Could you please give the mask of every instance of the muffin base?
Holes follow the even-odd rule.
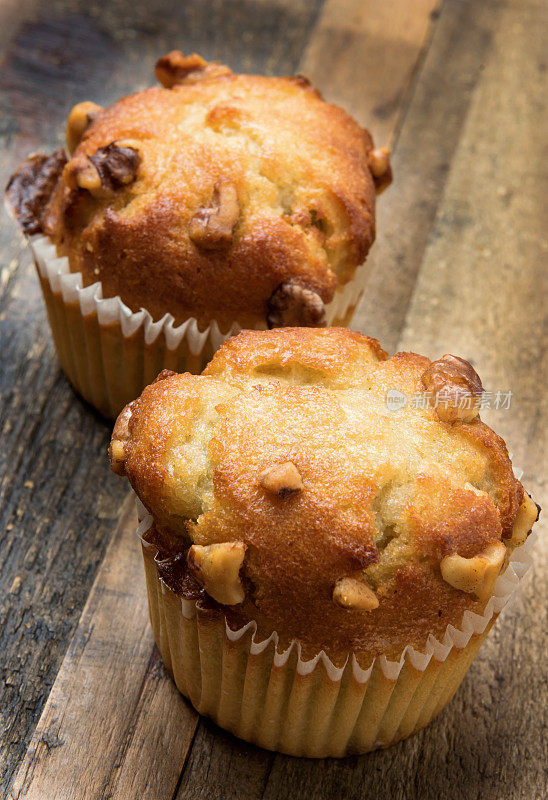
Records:
[[[67,258],[57,257],[56,248],[47,237],[37,236],[29,240],[48,314],[50,327],[61,366],[76,391],[106,417],[114,419],[126,404],[139,396],[144,387],[153,381],[162,369],[184,372],[200,373],[223,342],[241,329],[235,321],[227,331],[222,331],[215,320],[202,331],[193,317],[177,327],[169,314],[155,323],[146,309],[134,313],[118,298],[103,298],[101,282],[84,288],[81,273],[71,273]],[[328,325],[348,326],[362,295],[369,271],[363,264],[349,283],[337,290],[334,300],[326,308]]]
[[[379,655],[367,669],[361,668],[354,653],[342,667],[336,667],[323,651],[310,661],[302,661],[299,642],[293,642],[287,650],[279,652],[276,632],[264,641],[256,641],[256,624],[250,623],[238,631],[232,631],[222,616],[203,610],[192,601],[179,597],[161,580],[155,560],[156,548],[142,538],[150,617],[156,642],[165,665],[180,691],[200,713],[210,717],[220,726],[242,739],[265,748],[295,756],[322,757],[356,754],[390,746],[425,727],[451,700],[490,629],[530,565],[531,536],[528,544],[514,553],[504,574],[500,576],[483,615],[465,611],[461,630],[449,625],[441,642],[431,635],[422,654],[409,645],[397,663]],[[152,522],[148,516],[140,525],[138,532],[141,538]]]

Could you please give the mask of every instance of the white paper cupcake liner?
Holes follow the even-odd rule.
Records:
[[[56,247],[48,237],[37,235],[28,238],[36,265],[47,308],[50,325],[61,365],[76,390],[105,416],[114,418],[126,404],[137,397],[163,368],[199,373],[224,341],[242,328],[236,320],[227,331],[222,331],[215,319],[202,331],[194,317],[176,326],[172,315],[166,314],[156,323],[145,308],[133,313],[118,297],[104,298],[100,280],[84,288],[82,274],[71,272],[67,257],[57,257]],[[364,263],[356,272],[352,280],[338,290],[333,301],[326,306],[327,325],[348,325],[363,292],[369,271]]]
[[[213,621],[192,601],[176,596],[160,579],[154,559],[157,549],[143,538],[154,521],[139,502],[140,521],[137,531],[143,546],[151,621],[162,658],[181,692],[188,697],[196,709],[239,737],[267,748],[301,756],[321,757],[360,753],[393,744],[425,726],[451,699],[493,623],[511,598],[531,565],[535,534],[531,534],[525,544],[512,552],[506,570],[497,578],[493,593],[482,614],[466,611],[459,627],[448,625],[442,638],[429,636],[423,651],[408,644],[396,662],[381,654],[364,670],[354,653],[338,668],[323,650],[310,660],[303,659],[300,642],[294,640],[286,650],[280,650],[277,632],[262,640],[257,635],[256,622],[250,622],[237,631],[232,630],[226,621]]]

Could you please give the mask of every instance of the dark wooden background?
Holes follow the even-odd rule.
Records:
[[[544,0],[357,0],[132,0],[0,0],[1,93],[0,142],[2,183],[27,152],[61,145],[66,114],[74,103],[87,99],[106,105],[120,95],[152,84],[154,59],[175,47],[227,62],[235,69],[273,74],[304,72],[331,100],[345,105],[374,135],[378,144],[392,144],[395,182],[380,202],[370,290],[353,327],[377,337],[388,350],[413,349],[434,357],[453,351],[473,361],[489,390],[513,391],[511,411],[486,410],[484,416],[507,440],[530,491],[542,503],[546,437],[546,268],[547,254],[546,49],[547,7]],[[546,543],[538,542],[535,565],[517,602],[503,615],[450,707],[424,732],[388,751],[337,761],[307,761],[271,754],[237,741],[207,721],[198,721],[172,690],[144,632],[139,634],[150,694],[134,695],[144,721],[124,734],[116,780],[99,778],[76,767],[72,788],[43,793],[16,774],[23,758],[25,776],[40,744],[41,765],[67,744],[50,726],[60,702],[70,694],[85,643],[122,609],[136,625],[145,617],[142,584],[105,612],[116,557],[124,556],[129,567],[116,579],[128,581],[142,570],[124,538],[134,519],[125,502],[127,485],[111,476],[105,456],[110,427],[73,394],[57,365],[36,278],[24,243],[14,224],[3,214],[0,239],[0,796],[55,798],[262,798],[474,798],[530,800],[547,796]],[[137,739],[156,712],[172,737],[181,734],[181,749],[170,749],[168,735]],[[91,721],[83,737],[91,751],[106,746]],[[136,788],[140,766],[147,792]],[[101,710],[108,731],[108,705]]]

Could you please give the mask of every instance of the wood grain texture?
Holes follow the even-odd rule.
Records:
[[[13,800],[40,800],[51,797],[71,800],[133,797],[148,800],[172,797],[197,723],[197,715],[185,702],[166,675],[153,644],[153,636],[149,625],[146,593],[142,591],[144,578],[142,559],[135,537],[136,518],[133,497],[127,497],[119,525],[109,546],[72,641],[10,795]]]
[[[0,312],[0,334],[2,338],[2,389],[0,468],[0,522],[2,533],[0,548],[0,764],[6,769],[8,753],[21,757],[78,620],[90,586],[116,520],[126,488],[112,483],[105,457],[109,429],[75,398],[57,370],[41,303],[36,296],[35,277],[27,264],[18,270],[15,286],[10,287],[11,296]]]
[[[421,53],[428,38],[432,16],[436,15],[439,0],[415,0],[411,3],[400,0],[326,0],[314,31],[298,69],[320,87],[326,99],[349,109],[358,121],[372,132],[377,145],[391,145],[405,109],[412,80],[421,63]]]
[[[365,296],[354,320],[354,326],[379,339],[390,353],[398,347],[409,304],[451,166],[452,157],[459,141],[469,105],[492,44],[494,17],[492,8],[480,9],[477,3],[446,0],[418,79],[413,88],[412,99],[398,129],[392,158],[395,178],[393,186],[382,196],[378,205],[378,238],[371,254],[371,275]]]
[[[75,396],[58,367],[34,270],[22,238],[3,211],[0,233],[0,426],[2,441],[0,452],[0,727],[0,798],[6,794],[15,767],[22,758],[60,665],[118,518],[127,486],[113,479],[105,456],[110,427]],[[153,64],[158,55],[176,46],[228,61],[236,68],[252,71],[294,73],[322,2],[260,0],[172,3],[167,0],[85,2],[81,0],[30,1],[0,4],[1,69],[0,181],[3,186],[14,167],[31,151],[52,149],[62,144],[65,118],[72,105],[85,98],[106,105],[122,94],[153,83]]]

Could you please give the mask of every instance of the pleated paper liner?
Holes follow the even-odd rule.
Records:
[[[146,532],[152,524],[152,518],[145,514],[138,529],[143,551],[151,622],[160,653],[178,688],[199,712],[210,717],[220,726],[240,738],[265,748],[296,756],[323,757],[363,753],[393,744],[426,726],[453,697],[484,639],[531,564],[532,534],[523,546],[513,551],[505,571],[499,577],[483,614],[465,611],[460,629],[449,624],[441,641],[430,635],[423,653],[408,645],[398,661],[391,661],[384,656],[377,657],[367,670],[361,668],[354,653],[342,667],[336,667],[323,651],[310,661],[302,660],[300,644],[294,641],[286,651],[279,651],[276,632],[263,642],[256,639],[256,623],[249,623],[238,631],[231,630],[224,619],[203,611],[195,603],[174,594],[160,578],[155,560],[156,548],[146,540]]]
[[[165,368],[180,372],[200,373],[223,342],[241,329],[236,321],[224,332],[214,320],[202,331],[194,317],[175,327],[173,317],[167,314],[156,323],[145,309],[133,313],[118,297],[103,298],[101,281],[84,288],[81,273],[71,273],[67,257],[57,257],[56,248],[46,236],[33,236],[29,241],[37,269],[55,345],[62,368],[76,391],[106,417],[115,418],[126,404],[140,395],[143,388],[154,380],[158,373]],[[328,325],[348,325],[363,293],[368,273],[365,263],[357,271],[353,279],[338,290],[333,300],[326,308]]]

